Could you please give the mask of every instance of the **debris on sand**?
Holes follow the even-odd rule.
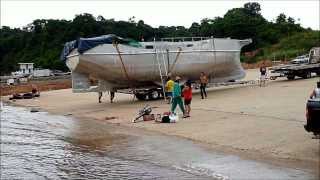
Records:
[[[117,117],[112,116],[110,117],[105,117],[105,120],[110,120],[117,119]]]
[[[39,112],[40,111],[39,108],[31,108],[30,112],[34,113],[35,112]]]
[[[152,106],[151,108],[148,104],[146,105],[141,109],[140,109],[136,118],[132,120],[133,123],[137,122],[139,119],[145,115],[149,115],[152,111]]]

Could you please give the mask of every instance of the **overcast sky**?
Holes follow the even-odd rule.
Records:
[[[175,26],[180,25],[188,27],[194,22],[199,22],[204,18],[213,18],[218,16],[222,17],[227,11],[233,8],[242,7],[247,1],[172,1],[137,1],[133,0],[129,1],[75,1],[48,1],[44,0],[40,1],[32,1],[24,0],[20,1],[14,0],[1,0],[1,26],[22,27],[30,23],[36,19],[61,19],[72,20],[76,14],[85,13],[89,13],[95,16],[101,15],[108,19],[113,18],[116,20],[127,20],[134,15],[137,21],[142,19],[145,23],[155,27],[162,25],[169,26],[173,25]],[[284,13],[288,16],[292,17],[305,28],[310,27],[319,30],[319,1],[269,1],[255,1],[260,3],[262,11],[261,12],[264,17],[269,20],[274,20],[280,13]]]

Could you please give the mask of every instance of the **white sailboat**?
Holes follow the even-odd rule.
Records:
[[[161,79],[169,74],[182,76],[185,79],[194,80],[198,79],[200,72],[204,72],[210,76],[210,82],[226,82],[241,79],[246,75],[240,63],[240,52],[242,47],[252,42],[251,39],[240,40],[227,38],[165,38],[160,41],[146,42],[137,42],[129,41],[113,35],[108,35],[94,38],[81,39],[65,45],[63,60],[72,72],[73,88],[75,92],[93,91],[90,87],[89,77],[93,77],[99,80],[99,90],[116,90],[126,88],[137,88],[147,86],[157,86],[161,85]]]

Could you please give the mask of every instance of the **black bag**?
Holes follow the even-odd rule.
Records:
[[[165,123],[170,123],[170,119],[168,115],[164,115],[162,118],[162,121],[160,122]]]

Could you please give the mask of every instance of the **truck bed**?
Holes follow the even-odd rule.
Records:
[[[305,69],[320,68],[320,63],[315,63],[317,64],[295,64],[281,65],[269,68],[271,71],[275,71],[290,70],[301,70]]]

